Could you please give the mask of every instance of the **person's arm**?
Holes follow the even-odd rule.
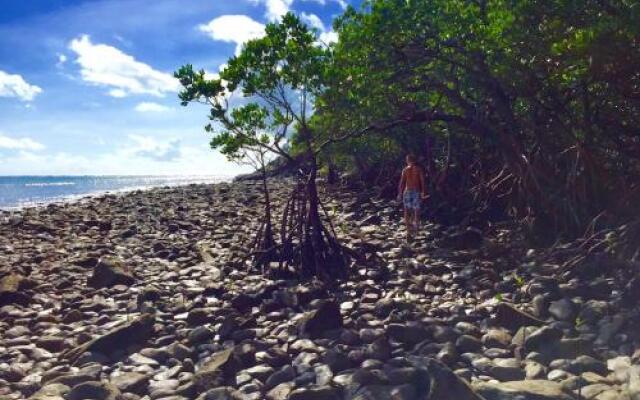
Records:
[[[398,198],[401,198],[405,188],[406,184],[406,169],[403,169],[400,180],[398,190]]]

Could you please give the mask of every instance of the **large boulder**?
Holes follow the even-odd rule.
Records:
[[[87,281],[88,285],[95,288],[100,288],[109,287],[121,284],[128,286],[132,285],[136,281],[122,261],[114,258],[101,258],[97,263],[94,268],[92,276]]]
[[[528,351],[537,351],[555,343],[561,340],[563,336],[563,333],[560,329],[548,326],[545,326],[532,332],[528,337],[524,338],[524,345]]]
[[[413,345],[417,344],[425,340],[429,337],[429,333],[427,329],[421,326],[393,323],[387,327],[387,334],[390,339],[404,344]]]
[[[235,374],[242,369],[243,364],[238,356],[235,348],[231,347],[214,354],[203,364],[195,374],[193,381],[198,392],[202,392],[229,384],[235,384]]]
[[[343,322],[338,304],[333,301],[325,301],[316,309],[305,314],[298,323],[299,333],[303,336],[307,336],[313,338],[320,338],[327,331],[340,328],[343,326]]]
[[[27,281],[23,276],[19,274],[12,273],[5,276],[0,279],[0,307],[10,304],[18,304],[24,306],[28,305],[30,301],[30,298],[24,291]]]
[[[150,314],[145,314],[140,317],[122,326],[115,328],[107,333],[79,346],[74,348],[63,354],[64,357],[75,362],[84,352],[95,352],[109,355],[117,351],[124,349],[133,344],[145,343],[153,335],[155,317]]]
[[[496,307],[496,316],[494,321],[496,325],[515,331],[522,326],[543,326],[545,322],[537,318],[526,312],[519,310],[513,305],[505,302],[501,302]]]
[[[560,384],[556,382],[543,380],[524,380],[522,381],[515,381],[499,383],[477,382],[473,386],[477,393],[484,397],[487,400],[574,400],[575,398],[572,392],[566,389]]]
[[[555,319],[565,321],[574,321],[576,316],[577,310],[576,306],[571,299],[565,298],[559,300],[551,302],[548,311]]]
[[[121,392],[126,393],[133,393],[142,396],[146,394],[149,386],[149,378],[147,375],[135,372],[126,372],[111,379],[111,383],[117,387]]]
[[[189,344],[194,345],[198,345],[208,341],[214,338],[215,334],[212,330],[205,326],[200,326],[193,329],[189,332],[188,338]]]
[[[419,356],[408,356],[407,359],[417,370],[411,374],[412,378],[405,382],[413,387],[417,393],[425,394],[420,398],[424,400],[441,400],[445,399],[466,400],[486,400],[474,392],[474,391],[467,382],[458,376],[449,368],[444,364],[436,359]]]
[[[120,396],[120,391],[112,384],[104,382],[92,381],[94,382],[88,382],[82,383],[73,387],[66,397],[67,400],[85,400],[89,399],[96,400],[117,400]]]
[[[54,384],[62,384],[70,387],[71,388],[81,383],[92,381],[96,381],[98,378],[98,374],[92,373],[78,373],[70,372],[59,375],[57,374],[50,376],[45,375],[42,379],[41,383]]]
[[[29,398],[29,400],[65,400],[65,396],[71,389],[66,385],[59,383],[51,383],[53,384],[48,384],[43,387]]]
[[[482,400],[484,399],[476,394],[466,381],[457,376],[454,372],[442,363],[434,359],[427,359],[424,364],[428,375],[429,383],[428,394],[426,400],[454,399],[459,400]]]

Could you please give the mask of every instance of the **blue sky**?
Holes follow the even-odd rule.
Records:
[[[23,0],[2,2],[0,10],[0,175],[117,174],[233,174],[243,171],[241,167],[226,161],[224,157],[208,148],[209,138],[202,128],[206,121],[207,110],[197,105],[182,108],[176,99],[178,86],[171,73],[186,62],[215,74],[243,41],[260,35],[264,24],[291,10],[317,29],[325,42],[335,39],[330,27],[333,17],[340,14],[350,0]]]

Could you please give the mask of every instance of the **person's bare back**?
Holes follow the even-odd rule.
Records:
[[[414,164],[404,167],[403,174],[405,185],[405,190],[413,190],[417,191],[422,194],[424,193],[424,178],[423,173],[420,167]]]

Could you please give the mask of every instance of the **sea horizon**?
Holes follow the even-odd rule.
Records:
[[[46,177],[207,177],[216,176],[218,175],[204,174],[0,174],[0,178],[32,177],[39,177],[37,178]],[[228,176],[234,176],[233,174]]]
[[[0,175],[0,210],[18,210],[26,207],[43,206],[47,204],[74,201],[86,197],[110,193],[120,193],[129,191],[149,189],[157,187],[185,185],[203,183],[216,183],[231,180],[235,175],[70,175]]]

